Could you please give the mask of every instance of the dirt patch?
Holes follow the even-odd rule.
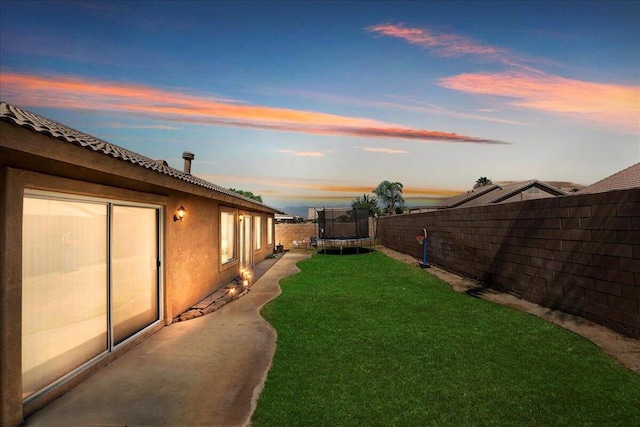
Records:
[[[636,373],[640,373],[640,340],[636,340],[617,333],[601,325],[592,322],[583,318],[547,308],[521,299],[513,295],[485,287],[474,281],[433,266],[428,271],[428,272],[448,283],[454,291],[483,299],[517,309],[536,316],[555,324],[588,339],[598,346],[615,359]],[[418,260],[408,255],[377,245],[376,249],[392,258],[411,265],[418,265]]]

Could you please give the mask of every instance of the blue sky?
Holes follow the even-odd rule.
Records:
[[[640,2],[361,2],[214,2],[0,1],[0,91],[2,100],[153,158],[164,159],[179,169],[183,150],[195,153],[192,173],[219,185],[252,191],[273,207],[345,205],[385,180],[402,182],[408,202],[421,205],[469,189],[480,175],[496,181],[543,180],[590,184],[640,161]]]

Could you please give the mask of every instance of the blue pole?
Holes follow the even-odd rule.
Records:
[[[427,239],[425,236],[425,238],[423,241],[423,265],[425,266],[429,265],[427,263]]]
[[[424,235],[423,244],[423,261],[421,265],[420,264],[421,268],[428,268],[431,266],[428,264],[427,257],[427,233],[426,229],[423,228]]]

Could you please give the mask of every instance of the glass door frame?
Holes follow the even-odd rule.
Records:
[[[106,327],[107,339],[107,348],[96,356],[34,393],[23,399],[23,404],[30,402],[66,382],[100,361],[116,350],[126,345],[147,331],[157,326],[164,318],[164,303],[165,299],[164,278],[164,227],[165,209],[163,205],[148,203],[129,202],[108,197],[96,197],[60,192],[29,189],[24,189],[23,198],[34,198],[50,200],[93,203],[103,205],[107,207],[106,235],[107,239],[107,288],[104,293],[107,300],[107,323]],[[157,254],[157,293],[158,314],[157,319],[121,342],[115,344],[113,333],[111,290],[112,248],[113,206],[136,207],[155,209]]]
[[[163,256],[163,238],[161,222],[164,217],[163,212],[163,207],[159,205],[125,202],[109,203],[108,256],[108,302],[109,324],[109,351],[113,351],[125,345],[132,340],[145,331],[153,327],[163,320],[164,316],[164,303],[163,269],[164,263]],[[130,336],[117,343],[115,341],[113,318],[112,291],[112,251],[113,209],[115,206],[122,207],[133,207],[155,209],[156,231],[156,271],[157,277],[156,284],[158,292],[156,302],[158,309],[158,315],[156,320]]]

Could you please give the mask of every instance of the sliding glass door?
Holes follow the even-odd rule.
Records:
[[[113,340],[116,345],[158,319],[158,274],[157,209],[120,206],[113,206],[111,261],[111,303],[113,334]]]
[[[160,320],[159,247],[159,206],[125,206],[106,200],[71,197],[46,193],[25,196],[23,201],[22,284],[22,364],[23,398],[27,398],[86,364],[142,330]]]
[[[84,202],[25,198],[23,216],[22,345],[23,397],[30,395],[108,349],[107,327],[108,323],[107,302],[107,226],[108,214],[107,205]]]

